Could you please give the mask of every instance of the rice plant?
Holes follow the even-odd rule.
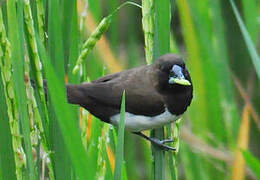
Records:
[[[144,0],[140,1],[108,0],[3,0],[0,4],[0,157],[0,179],[6,180],[19,179],[63,179],[163,179],[258,179],[260,174],[259,163],[260,156],[259,145],[260,120],[259,115],[260,110],[259,79],[260,67],[259,50],[260,2],[256,0],[219,1],[213,0]],[[191,74],[194,86],[194,95],[192,103],[182,119],[162,128],[143,133],[160,139],[173,138],[171,146],[177,149],[175,152],[165,151],[140,138],[124,129],[127,98],[122,93],[121,115],[119,128],[103,122],[84,109],[67,103],[66,83],[76,84],[94,80],[104,75],[147,64],[153,63],[157,57],[167,53],[175,53],[183,57]]]

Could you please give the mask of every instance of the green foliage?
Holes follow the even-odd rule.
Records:
[[[88,8],[82,14],[80,5],[85,6],[85,0],[51,0],[21,1],[9,0],[1,2],[0,21],[0,140],[0,179],[37,179],[41,178],[58,179],[199,179],[230,179],[232,170],[230,164],[233,157],[232,152],[236,151],[242,109],[245,103],[233,83],[232,75],[237,77],[248,90],[247,96],[252,98],[252,109],[256,112],[260,112],[259,80],[254,82],[255,73],[260,78],[259,49],[259,13],[260,2],[256,0],[225,1],[207,0],[178,0],[174,1],[142,0],[142,9],[134,7],[119,9],[126,4],[137,5],[133,2],[126,2],[121,5],[119,0],[89,0]],[[154,135],[159,138],[175,138],[172,146],[177,148],[178,153],[164,152],[142,139],[124,130],[124,117],[127,100],[124,93],[122,99],[120,124],[117,134],[116,129],[92,116],[85,110],[67,103],[65,83],[77,83],[103,76],[106,71],[113,72],[111,66],[128,68],[145,64],[145,60],[149,64],[159,56],[169,52],[173,52],[183,56],[192,77],[194,88],[194,97],[191,105],[179,124],[155,131]],[[249,168],[259,177],[259,160],[249,152],[259,155],[259,132],[254,123],[250,129],[250,147],[243,154]],[[76,64],[80,67],[80,73],[73,74],[73,69]],[[44,89],[43,78],[47,80],[48,93]],[[99,24],[93,33],[90,26],[94,24]],[[192,137],[184,133],[188,131]],[[108,15],[104,20],[100,19]]]
[[[259,180],[260,176],[260,163],[259,159],[258,159],[248,151],[243,151],[243,155],[246,161],[249,166],[253,171]]]
[[[23,6],[22,2],[18,3],[17,6],[18,11],[16,11],[15,1],[12,0],[7,2],[8,26],[10,43],[11,43],[12,58],[14,73],[13,71],[14,80],[15,94],[17,101],[18,105],[19,119],[21,123],[22,130],[25,146],[25,150],[27,167],[26,176],[30,179],[36,179],[35,164],[34,166],[31,142],[30,137],[30,127],[28,115],[28,111],[26,103],[27,101],[25,89],[24,78],[24,60],[23,42],[23,25],[19,22],[23,21],[22,11],[23,13]]]
[[[154,31],[153,58],[156,59],[161,55],[162,55],[169,52],[170,48],[170,17],[171,19],[170,12],[170,2],[166,0],[164,1],[160,1],[160,2],[155,0],[154,3]],[[165,152],[159,148],[157,147],[153,147],[154,163],[154,178],[155,180],[164,179],[166,178],[166,173],[165,169],[166,167]],[[162,128],[154,130],[154,137],[160,139],[165,139],[164,132],[164,128]],[[163,12],[168,15],[165,15],[159,12]]]
[[[0,143],[3,144],[4,144],[0,149],[0,174],[0,179],[15,179],[15,169],[14,152],[12,146],[12,139],[10,130],[8,122],[9,120],[7,112],[7,107],[5,97],[6,96],[2,93],[0,95],[0,103],[1,101],[0,108],[0,115],[1,113],[0,120]],[[0,80],[0,92],[4,92],[4,88],[3,83],[1,77]],[[0,70],[1,72],[1,67]]]
[[[120,8],[128,4],[131,4],[140,7],[138,4],[132,2],[128,2],[128,1],[118,7],[110,14],[102,19],[98,26],[96,28],[91,34],[90,36],[83,45],[82,49],[78,58],[75,66],[73,70],[73,72],[74,74],[78,72],[80,69],[80,67],[84,60],[92,50],[95,46],[98,40],[100,40],[101,36],[107,31],[111,23],[113,16],[117,13]]]
[[[114,179],[117,180],[121,180],[122,178],[122,169],[124,161],[124,157],[123,159],[124,153],[124,139],[125,121],[125,92],[124,90],[122,97],[121,109],[120,114],[120,120],[118,132],[118,138],[116,150],[116,162],[114,175]]]
[[[42,58],[46,73],[46,77],[48,81],[48,85],[53,105],[57,119],[63,135],[63,137],[69,151],[71,157],[71,161],[73,162],[75,170],[79,178],[80,179],[84,179],[93,178],[93,172],[91,171],[91,167],[86,160],[87,160],[86,154],[85,154],[83,146],[81,142],[79,133],[76,122],[71,123],[71,119],[74,119],[73,113],[71,111],[68,104],[66,102],[66,97],[64,88],[64,84],[61,83],[56,74],[56,73],[47,56],[43,46],[39,43],[38,43],[40,54]],[[85,173],[85,169],[89,169],[89,173]],[[69,177],[64,177],[67,178]]]
[[[239,13],[233,0],[230,0],[231,5],[233,9],[235,15],[238,22],[239,26],[244,38],[246,44],[250,55],[254,65],[256,71],[259,79],[260,79],[260,58],[257,52],[252,39],[244,23],[241,18]],[[254,34],[256,33],[252,32],[254,36]]]
[[[112,19],[112,15],[110,15],[102,19],[98,26],[95,30],[90,36],[86,42],[84,43],[79,57],[73,70],[73,72],[74,74],[78,72],[80,69],[80,67],[84,60],[90,52],[94,47],[97,42],[101,37],[107,30],[109,26],[111,23]]]

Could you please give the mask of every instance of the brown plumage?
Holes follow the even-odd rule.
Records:
[[[77,85],[67,84],[67,91],[68,103],[77,104],[87,109],[91,113],[102,120],[109,123],[111,117],[119,113],[120,111],[121,97],[124,90],[126,91],[126,112],[136,115],[141,115],[151,117],[159,115],[165,111],[166,107],[170,113],[174,115],[180,115],[184,113],[191,102],[192,98],[192,92],[193,90],[190,76],[181,57],[173,54],[167,54],[162,56],[151,65],[142,66],[117,73],[108,75],[94,81]],[[172,71],[174,64],[181,68],[185,79],[190,82],[190,86],[182,85],[177,83],[169,84],[169,78],[173,70]],[[172,76],[176,76],[174,72]]]

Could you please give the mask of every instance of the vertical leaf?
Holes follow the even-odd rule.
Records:
[[[4,92],[3,94],[4,90],[2,79],[1,77],[0,80],[0,106],[0,141],[1,145],[0,152],[0,179],[4,179],[2,180],[9,179],[16,179],[15,171],[15,167],[14,154],[12,146],[12,141],[9,123],[8,122],[9,120],[7,112],[7,107]],[[1,69],[0,67],[0,71],[1,73]]]
[[[248,49],[250,55],[254,66],[258,77],[260,81],[260,58],[257,52],[253,42],[249,33],[241,17],[233,0],[229,0],[238,23],[242,34]]]
[[[248,105],[245,105],[243,112],[242,119],[240,127],[239,134],[237,141],[237,146],[238,146],[236,151],[234,160],[232,168],[232,180],[241,180],[245,179],[245,162],[243,158],[241,150],[247,150],[248,148],[249,135],[250,127],[250,122],[249,109]]]
[[[59,78],[60,78],[61,82],[64,82],[64,73],[65,75],[64,66],[64,56],[63,52],[64,52],[62,37],[62,29],[60,9],[59,1],[57,0],[50,0],[52,1],[48,1],[48,9],[49,7],[48,16],[48,51],[52,61],[51,61]]]
[[[216,58],[215,61],[215,66],[222,67],[217,69],[219,78],[219,82],[221,91],[221,101],[223,116],[224,121],[226,130],[227,142],[230,147],[234,145],[236,139],[233,137],[236,137],[239,126],[239,117],[236,103],[235,98],[233,85],[230,71],[229,66],[229,60],[227,43],[228,39],[225,35],[225,29],[227,25],[222,21],[224,17],[221,13],[221,5],[220,1],[211,0],[210,6],[212,10],[210,11],[213,13],[212,18],[212,23],[214,26],[214,30],[212,36],[213,42],[212,42],[214,49],[214,53]],[[226,87],[222,89],[221,87]]]
[[[62,10],[63,14],[62,18],[62,22],[61,24],[63,28],[62,29],[62,36],[63,40],[64,52],[65,72],[67,72],[70,55],[71,43],[73,41],[72,36],[74,36],[79,32],[75,31],[74,28],[75,30],[75,16],[76,4],[76,0],[64,0],[63,4],[63,8]],[[73,13],[68,13],[66,12],[70,11]],[[74,32],[72,34],[73,29],[74,30]],[[77,40],[76,38],[75,40]]]
[[[249,166],[253,171],[258,178],[259,180],[260,178],[260,163],[259,159],[258,159],[254,156],[248,151],[243,151],[243,155],[246,161]]]
[[[143,14],[142,20],[142,24],[144,33],[145,47],[145,52],[146,60],[147,64],[151,64],[153,60],[154,40],[154,30],[155,26],[154,17],[154,0],[143,0],[142,3],[142,16]]]
[[[79,46],[79,33],[78,24],[77,7],[77,2],[75,1],[73,5],[73,13],[72,18],[71,29],[69,33],[70,39],[70,49],[69,57],[68,70],[69,82],[74,83],[79,82],[79,76],[75,75],[72,75],[72,73],[73,65],[76,64],[77,56],[78,58],[79,49],[78,44]],[[64,35],[64,38],[68,37]]]
[[[168,53],[170,50],[170,20],[171,16],[170,9],[171,9],[170,5],[170,1],[166,0],[159,1],[155,0],[154,2],[155,10],[155,20],[154,41],[154,50],[153,55],[154,59],[156,59],[161,55]],[[165,152],[161,149],[157,147],[154,147],[153,151],[154,157],[154,179],[157,180],[161,179],[163,180],[166,178],[165,173]],[[162,126],[162,128],[154,130],[154,134],[156,138],[160,139],[164,139],[164,129]]]
[[[100,1],[102,0],[90,0],[88,1],[89,3],[89,7],[94,16],[97,21],[100,21],[102,16],[102,10]]]
[[[257,0],[252,0],[248,1],[246,0],[242,0],[244,16],[245,19],[245,23],[250,35],[251,35],[253,42],[256,43],[257,37],[257,35],[259,31],[258,23],[257,21],[258,15],[258,11]]]
[[[194,85],[194,96],[191,108],[190,109],[193,116],[193,118],[192,118],[194,126],[201,129],[206,128],[207,122],[207,104],[205,88],[205,77],[204,77],[202,64],[200,60],[202,59],[201,56],[198,41],[195,30],[189,5],[187,0],[178,0],[177,3],[179,10],[181,22],[185,43],[187,50],[189,53],[189,59],[188,63],[190,72],[192,76],[192,80]],[[200,113],[197,113],[198,108],[200,111]],[[198,86],[195,85],[197,84]]]
[[[21,43],[23,37],[20,37],[23,27],[20,26],[23,21],[22,20],[23,17],[18,17],[16,10],[16,5],[14,0],[7,1],[8,28],[9,32],[8,34],[10,39],[11,44],[12,58],[14,73],[13,71],[14,78],[17,102],[18,102],[19,116],[21,123],[25,146],[26,157],[28,172],[29,179],[37,179],[35,174],[33,158],[32,149],[30,138],[30,125],[28,116],[26,94],[25,90],[24,77],[24,61]],[[23,10],[21,2],[18,2],[18,9]],[[18,18],[20,23],[18,25]]]
[[[24,156],[24,151],[22,145],[22,140],[20,132],[20,128],[18,120],[18,109],[15,97],[14,96],[14,80],[12,72],[12,67],[11,50],[10,43],[6,36],[5,26],[4,25],[3,21],[2,12],[0,12],[0,19],[1,23],[0,27],[1,41],[1,53],[0,58],[1,56],[0,65],[2,70],[1,73],[2,82],[4,85],[4,93],[6,98],[7,110],[9,121],[11,134],[13,134],[12,137],[12,141],[13,151],[15,152],[19,152],[14,154],[15,158],[16,168],[16,175],[19,180],[23,177],[23,173],[25,164],[25,158],[21,159],[21,154],[23,158]]]
[[[62,7],[59,0],[52,0],[48,2],[48,53],[49,53],[53,69],[55,70],[55,74],[61,84],[60,84],[64,90],[65,74],[65,67],[64,50],[63,43],[67,41],[63,41],[63,36],[62,32],[66,31],[62,31],[62,25],[67,25],[62,23],[62,11]],[[50,120],[50,130],[52,141],[53,151],[54,149],[53,157],[55,162],[54,167],[57,180],[58,179],[70,179],[71,175],[71,162],[68,155],[68,151],[65,145],[64,138],[62,133],[62,129],[58,122],[60,117],[55,106],[60,106],[55,104],[55,99],[52,99],[52,92],[50,87],[48,86],[50,90],[50,101],[49,105],[50,117],[52,117]],[[48,85],[50,85],[52,80],[51,78],[48,82]],[[67,1],[64,1],[65,6]],[[67,26],[63,28],[68,28]]]
[[[39,36],[37,40],[40,55],[43,61],[46,77],[48,82],[48,86],[54,109],[57,116],[58,123],[69,154],[70,159],[73,164],[73,169],[75,170],[76,174],[80,180],[93,179],[95,172],[92,172],[91,163],[87,159],[86,153],[82,144],[80,134],[77,126],[77,122],[73,121],[74,117],[72,111],[71,113],[70,107],[67,103],[64,85],[61,82],[57,76],[52,65],[47,57],[46,53],[43,46],[39,41]]]
[[[118,138],[116,150],[116,161],[115,166],[114,179],[116,180],[120,180],[122,179],[122,175],[124,156],[124,138],[125,120],[125,92],[124,90],[122,97],[121,107],[120,116],[120,120],[118,132]]]
[[[120,21],[119,17],[119,13],[118,13],[113,16],[113,20],[108,31],[111,37],[110,40],[112,49],[116,52],[118,51],[118,50],[117,46],[118,47],[120,43],[119,40],[119,32],[121,31],[118,31],[119,27],[119,23]],[[118,0],[109,0],[111,1],[107,1],[109,6],[109,11],[111,12],[119,6],[120,1]]]

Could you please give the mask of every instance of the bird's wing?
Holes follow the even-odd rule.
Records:
[[[117,78],[118,77],[120,73],[113,73],[115,74],[110,74],[102,77],[96,80],[92,81],[92,83],[101,83],[110,81]]]
[[[87,96],[84,107],[88,109],[94,109],[89,106],[99,105],[97,106],[108,107],[113,108],[118,111],[120,110],[121,100],[122,95],[124,90],[126,91],[126,111],[134,114],[141,115],[147,115],[154,116],[164,112],[165,108],[163,103],[162,96],[158,94],[151,82],[146,70],[144,66],[140,68],[136,68],[126,71],[106,76],[92,82],[82,85],[82,91],[84,91],[84,96]]]

